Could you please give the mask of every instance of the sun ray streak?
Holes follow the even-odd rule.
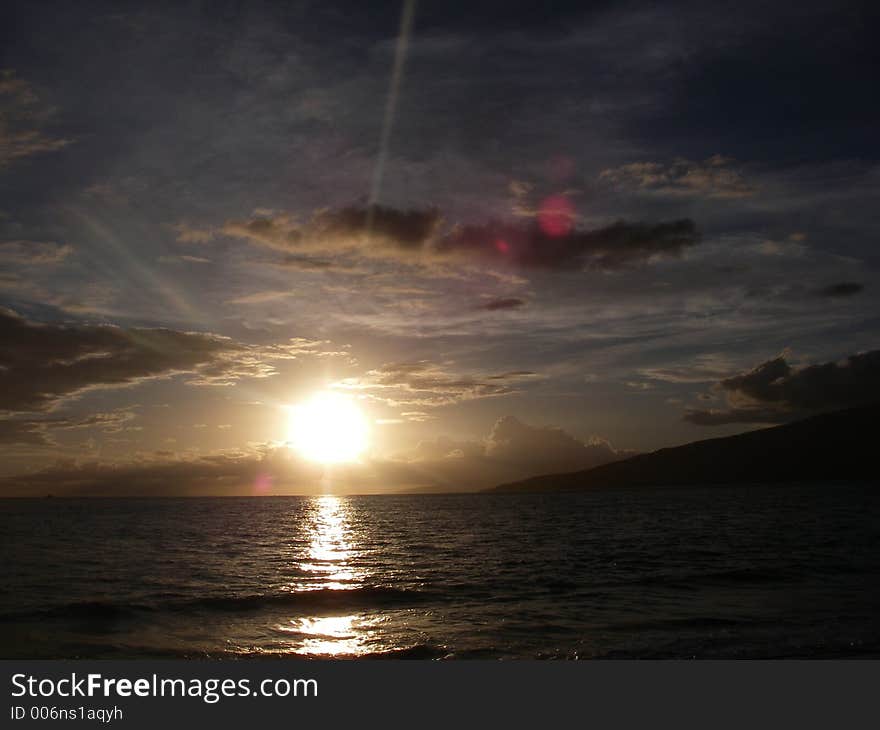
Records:
[[[384,115],[378,154],[373,176],[369,201],[366,225],[366,231],[368,236],[372,226],[374,208],[379,199],[390,140],[410,37],[412,29],[416,6],[416,0],[404,0],[401,16],[394,61]]]

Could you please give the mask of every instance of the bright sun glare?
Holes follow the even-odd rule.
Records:
[[[369,430],[367,419],[351,397],[338,393],[326,391],[315,394],[306,401],[290,408],[289,442],[305,458],[327,464],[355,461],[368,447]]]

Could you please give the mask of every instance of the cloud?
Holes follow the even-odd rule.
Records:
[[[405,411],[400,414],[403,419],[413,422],[425,422],[436,419],[434,418],[436,417],[424,411]]]
[[[396,455],[397,464],[404,463],[409,471],[431,481],[437,489],[456,491],[484,488],[508,481],[549,473],[561,473],[587,469],[631,455],[631,452],[615,450],[606,440],[593,437],[585,443],[557,427],[529,425],[512,416],[505,416],[497,420],[486,439],[465,441],[443,436],[420,442],[413,450]]]
[[[43,422],[33,420],[3,419],[0,422],[0,444],[22,444],[44,446],[52,443],[47,437]]]
[[[803,242],[802,238],[789,237],[789,240],[780,241],[769,239],[756,244],[753,248],[756,252],[764,256],[792,258],[799,258],[804,256],[808,253],[809,249]]]
[[[699,236],[692,221],[683,219],[671,222],[652,224],[618,222],[600,229],[589,231],[572,230],[560,235],[551,235],[545,232],[538,222],[532,221],[524,224],[490,223],[484,225],[459,227],[438,243],[438,251],[500,263],[505,262],[531,269],[568,270],[575,268],[589,268],[603,270],[617,269],[662,258],[679,256],[684,249],[697,243]]]
[[[40,104],[37,96],[29,84],[16,76],[14,70],[0,70],[0,168],[4,167],[16,160],[38,154],[56,151],[70,144],[72,140],[52,137],[43,133],[40,128],[52,114],[52,110]]]
[[[101,496],[197,494],[223,495],[254,493],[251,487],[261,473],[286,474],[291,473],[289,456],[284,449],[275,453],[257,453],[238,451],[227,451],[203,456],[181,455],[163,451],[141,456],[133,461],[120,463],[70,460],[63,460],[41,471],[0,480],[0,487],[5,494],[55,494]],[[300,470],[303,476],[309,476],[304,464]]]
[[[420,443],[416,448],[390,459],[371,459],[348,465],[334,465],[332,477],[334,485],[339,491],[361,493],[416,490],[445,491],[468,491],[552,471],[586,469],[629,455],[615,450],[604,440],[592,439],[585,444],[558,428],[530,426],[509,415],[498,420],[485,440],[459,441],[443,437]],[[76,495],[153,495],[196,494],[211,495],[313,493],[325,490],[324,467],[302,460],[288,448],[269,444],[245,450],[229,450],[200,455],[156,451],[122,463],[64,460],[38,472],[0,479],[0,493],[7,495],[61,494]]]
[[[518,391],[516,386],[520,381],[534,377],[536,373],[525,371],[506,372],[481,376],[462,375],[450,372],[442,366],[427,361],[404,363],[389,363],[369,371],[363,377],[346,379],[336,383],[333,387],[358,391],[373,399],[382,401],[392,407],[405,406],[422,408],[442,406],[464,401],[507,395]]]
[[[753,195],[756,191],[743,177],[739,171],[731,166],[734,161],[718,154],[703,161],[692,161],[680,158],[667,165],[654,162],[638,162],[604,170],[600,174],[600,180],[612,185],[616,189],[679,196],[700,196],[712,198],[740,198]]]
[[[227,300],[228,304],[251,305],[257,305],[280,300],[295,296],[297,296],[297,292],[294,290],[273,290],[257,292]]]
[[[228,221],[216,232],[287,253],[294,252],[301,255],[289,256],[283,262],[288,265],[322,267],[327,263],[303,257],[303,253],[335,254],[355,251],[365,256],[378,256],[409,253],[418,254],[424,252],[440,223],[439,213],[436,209],[404,210],[381,206],[371,208],[351,206],[335,210],[323,210],[316,212],[308,222],[302,223],[292,214],[262,210],[258,211],[249,219]]]
[[[481,304],[479,308],[489,311],[494,311],[516,309],[525,306],[526,301],[522,299],[513,297],[507,298],[495,298]]]
[[[76,429],[99,428],[105,433],[117,433],[123,429],[125,425],[137,416],[130,407],[107,412],[98,412],[80,418],[28,419],[0,419],[0,444],[23,444],[44,446],[55,445],[52,435],[52,431]]]
[[[200,229],[189,224],[181,222],[171,226],[176,233],[176,241],[183,243],[205,243],[211,240],[215,235],[213,231],[205,229]]]
[[[435,208],[403,210],[382,206],[370,208],[352,206],[335,211],[325,211],[314,217],[313,226],[320,236],[335,238],[362,234],[368,238],[371,244],[397,250],[419,252],[423,251],[436,232],[441,222],[439,211]]]
[[[189,255],[177,255],[173,256],[160,256],[157,260],[161,263],[179,263],[181,262],[186,263],[207,264],[212,263],[210,259],[204,257]]]
[[[60,244],[53,242],[46,242],[19,240],[0,242],[0,266],[45,266],[57,264],[63,261],[72,253],[73,249],[69,244]]]
[[[327,256],[336,267],[338,256],[377,259],[430,267],[444,264],[481,265],[487,262],[531,269],[568,270],[574,268],[615,269],[680,255],[684,249],[698,243],[699,235],[693,222],[687,219],[658,223],[629,223],[620,221],[600,229],[585,231],[574,228],[549,232],[536,220],[510,222],[492,221],[483,224],[444,226],[438,211],[434,208],[405,210],[377,206],[371,212],[366,206],[320,211],[303,225],[291,214],[261,211],[250,219],[227,221],[217,233],[293,255],[296,267],[327,268]]]
[[[846,297],[852,296],[863,291],[865,287],[861,284],[856,282],[840,282],[821,289],[817,292],[819,296],[835,298]]]
[[[643,381],[627,381],[623,384],[627,387],[634,390],[644,391],[652,389],[654,387],[651,383]]]
[[[541,427],[529,425],[512,416],[506,416],[496,422],[486,442],[485,455],[489,458],[519,467],[525,472],[538,473],[575,471],[592,467],[618,458],[617,453],[606,440],[596,438],[584,443],[557,427]]]
[[[250,242],[283,251],[289,251],[297,247],[302,239],[302,229],[294,217],[283,213],[277,214],[267,211],[246,220],[229,220],[216,232],[226,236],[244,239]],[[210,237],[214,236],[214,232],[205,232]]]
[[[0,310],[0,364],[4,385],[0,395],[0,411],[21,412],[49,410],[65,399],[92,389],[132,385],[153,378],[162,378],[184,373],[190,375],[188,383],[202,385],[226,385],[247,377],[263,378],[276,374],[274,362],[299,356],[322,354],[322,342],[298,339],[279,344],[251,345],[209,333],[185,332],[168,329],[125,328],[84,324],[40,323],[28,320],[9,310]]]
[[[637,372],[643,377],[653,380],[671,383],[692,383],[713,382],[730,375],[733,371],[733,366],[727,358],[718,354],[711,353],[696,356],[690,359],[688,363],[663,367],[659,366],[640,368]]]
[[[749,407],[722,410],[718,409],[687,409],[683,420],[696,425],[707,426],[715,426],[735,424],[780,424],[793,420],[794,416],[790,413],[776,408]]]
[[[330,270],[337,272],[357,273],[360,271],[355,267],[347,267],[329,260],[311,258],[304,256],[292,254],[287,254],[283,258],[270,262],[275,266],[286,269],[305,272],[318,272]]]
[[[685,420],[698,425],[717,425],[731,423],[779,423],[819,412],[880,402],[880,349],[850,356],[841,362],[830,362],[793,369],[784,354],[760,364],[749,372],[722,379],[716,387],[725,394],[729,410],[690,410],[685,415]]]

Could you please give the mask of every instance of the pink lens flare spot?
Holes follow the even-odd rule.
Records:
[[[265,473],[261,473],[257,477],[254,483],[253,488],[254,493],[259,494],[267,494],[271,491],[273,480],[272,475]]]
[[[546,235],[552,237],[559,237],[567,235],[572,229],[575,212],[573,204],[566,195],[553,195],[546,198],[541,204],[538,215],[538,221],[541,231]]]
[[[497,251],[502,254],[506,255],[510,253],[510,245],[506,240],[498,238],[500,239],[496,239],[495,244],[494,244]]]

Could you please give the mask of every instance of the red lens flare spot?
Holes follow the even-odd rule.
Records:
[[[510,247],[509,243],[505,240],[500,238],[495,241],[495,247],[498,252],[502,254],[506,255],[510,253]]]
[[[256,494],[261,495],[270,493],[272,488],[273,480],[272,475],[265,473],[260,473],[256,478],[253,487],[253,492]]]
[[[546,235],[552,237],[559,237],[567,235],[573,227],[574,207],[568,197],[564,195],[553,195],[546,198],[541,204],[538,214],[538,221],[541,231]]]

